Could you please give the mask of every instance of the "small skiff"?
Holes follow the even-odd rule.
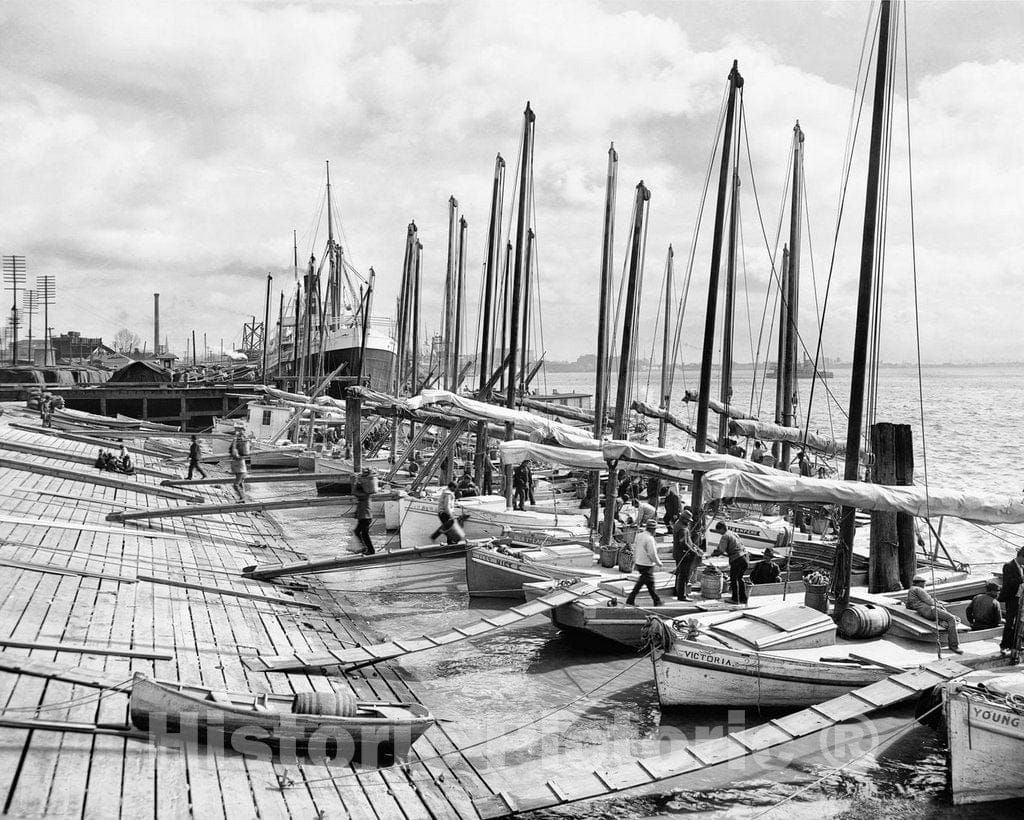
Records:
[[[155,734],[174,733],[187,736],[192,731],[209,745],[214,734],[241,753],[252,748],[254,740],[276,749],[318,750],[330,756],[333,762],[344,762],[358,757],[367,763],[380,754],[402,755],[435,722],[429,711],[419,704],[395,702],[360,702],[350,692],[304,693],[293,695],[221,692],[184,684],[160,682],[136,673],[130,695],[130,719],[135,728]]]

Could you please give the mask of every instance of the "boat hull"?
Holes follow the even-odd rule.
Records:
[[[531,562],[500,553],[487,547],[478,547],[467,551],[465,561],[468,594],[472,597],[484,597],[526,599],[523,584],[551,580],[558,581],[577,578],[599,577],[601,573],[583,568]]]
[[[1018,766],[1006,764],[1024,759],[1024,713],[1005,704],[997,703],[967,689],[957,691],[947,692],[945,704],[952,794],[954,805],[1024,798],[1024,783]]]
[[[325,758],[325,762],[345,763],[357,758],[369,764],[381,757],[406,754],[411,746],[434,722],[428,711],[418,704],[360,704],[357,713],[350,717],[291,713],[292,696],[267,696],[259,699],[251,694],[225,695],[214,701],[210,690],[158,682],[137,674],[133,682],[130,703],[131,722],[139,730],[149,732],[158,743],[163,738],[191,739],[207,745],[219,743],[242,754],[258,754],[266,748],[281,754],[291,752]]]
[[[676,707],[705,706],[748,706],[798,708],[814,705],[883,679],[890,673],[880,668],[808,661],[764,653],[747,652],[693,641],[681,640],[672,649],[654,658],[655,679],[660,702],[663,706]]]
[[[584,516],[573,514],[557,514],[542,512],[508,510],[503,496],[490,495],[459,499],[456,503],[456,514],[468,539],[497,538],[510,529],[544,532],[550,533],[552,537],[579,537],[589,535]],[[406,545],[422,545],[430,542],[432,534],[440,526],[436,511],[437,501],[432,498],[403,497],[400,501],[400,529],[402,543]]]

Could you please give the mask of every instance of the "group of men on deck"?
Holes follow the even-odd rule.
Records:
[[[692,578],[705,555],[704,549],[695,542],[692,533],[693,515],[690,507],[684,507],[672,524],[674,573],[675,577],[674,593],[679,601],[689,601],[688,593]],[[642,588],[646,587],[655,605],[660,607],[661,599],[654,587],[654,568],[664,566],[658,555],[654,534],[657,529],[657,521],[651,516],[643,525],[643,530],[637,534],[633,545],[634,567],[639,576],[626,601],[626,605],[635,605],[636,597]],[[738,605],[747,604],[746,575],[750,562],[746,548],[723,520],[715,526],[720,540],[712,555],[728,557],[729,563],[729,578],[731,602]],[[750,573],[751,583],[772,583],[781,580],[781,570],[774,560],[774,551],[769,547],[764,550],[762,560],[755,564]]]

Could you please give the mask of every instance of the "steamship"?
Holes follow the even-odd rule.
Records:
[[[391,382],[397,346],[394,320],[372,315],[374,276],[372,269],[364,276],[347,261],[342,245],[335,240],[329,167],[328,163],[326,200],[327,218],[327,244],[319,260],[312,254],[300,278],[297,241],[294,245],[295,286],[292,294],[284,293],[277,323],[268,345],[268,370],[279,380],[300,390],[337,371],[336,378],[360,382],[376,389],[387,390]]]

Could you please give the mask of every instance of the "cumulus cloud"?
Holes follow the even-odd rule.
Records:
[[[760,222],[774,244],[794,119],[807,133],[807,192],[813,253],[805,246],[804,335],[814,333],[812,267],[824,289],[854,79],[868,4],[589,3],[578,2],[497,4],[6,3],[0,11],[6,42],[0,70],[2,252],[28,255],[30,272],[59,278],[54,326],[110,336],[126,322],[148,338],[152,292],[162,292],[162,324],[176,349],[191,329],[238,340],[244,320],[262,313],[264,276],[271,271],[278,287],[291,287],[292,229],[298,232],[300,261],[322,250],[323,160],[331,159],[333,190],[350,261],[378,272],[380,310],[395,303],[407,223],[415,218],[424,244],[426,316],[436,312],[445,264],[447,200],[454,193],[470,225],[469,271],[473,295],[484,252],[494,155],[504,154],[511,192],[525,102],[537,111],[536,218],[548,357],[570,358],[593,349],[607,148],[613,139],[620,154],[616,265],[623,261],[633,186],[642,178],[652,191],[642,345],[649,348],[666,246],[674,243],[679,281],[683,274],[731,60],[740,60],[754,180],[743,168],[740,352],[754,346],[770,267]],[[1022,168],[1017,156],[1024,126],[1015,99],[989,90],[1014,86],[1024,64],[994,57],[989,43],[1005,41],[1009,9],[994,5],[986,18],[973,3],[911,8],[911,44],[917,27],[929,34],[929,49],[911,53],[910,97],[925,356],[933,360],[1024,358],[1013,322],[1024,292],[1019,273]],[[897,320],[883,333],[887,358],[907,358],[912,335],[906,162],[893,165],[887,299]],[[850,187],[827,332],[827,353],[849,357],[863,194],[863,162],[858,158]],[[709,203],[697,248],[684,338],[699,345],[708,267]],[[973,39],[949,36],[965,20],[991,34]],[[979,317],[991,332],[976,334]]]

